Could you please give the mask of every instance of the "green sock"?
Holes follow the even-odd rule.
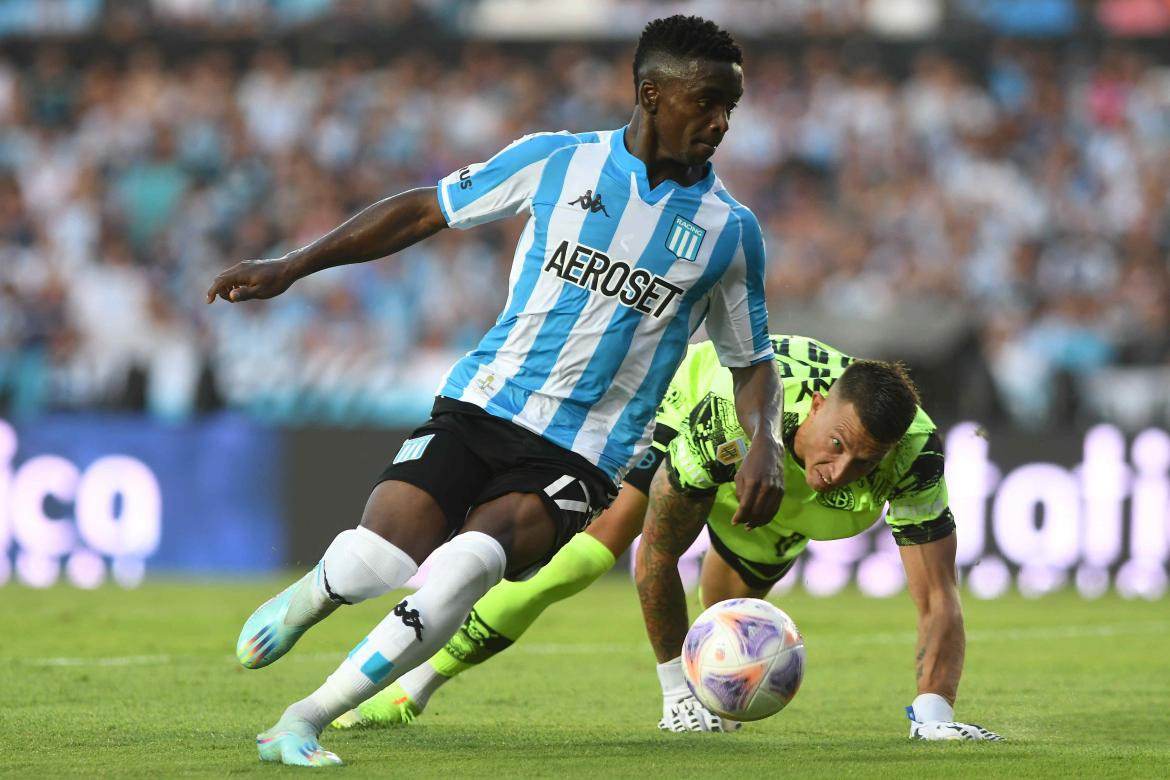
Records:
[[[428,662],[436,671],[446,677],[453,677],[474,665],[481,663],[514,643],[549,605],[578,593],[614,566],[615,557],[606,546],[588,534],[579,533],[530,579],[520,582],[501,581],[477,602],[459,630]]]

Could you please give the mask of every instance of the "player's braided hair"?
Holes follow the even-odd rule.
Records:
[[[850,364],[834,384],[831,392],[841,400],[852,403],[865,430],[876,440],[884,444],[896,443],[903,437],[916,416],[920,400],[918,390],[903,363],[868,360],[857,360]]]
[[[697,16],[674,15],[650,21],[644,29],[638,43],[633,60],[633,73],[636,88],[646,62],[653,54],[663,54],[680,59],[704,59],[720,62],[742,64],[742,51],[731,35],[712,22]]]

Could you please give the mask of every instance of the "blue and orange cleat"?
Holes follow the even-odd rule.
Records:
[[[238,638],[236,651],[239,662],[245,667],[251,669],[261,668],[274,662],[286,654],[308,629],[336,609],[337,603],[327,600],[323,605],[315,603],[313,591],[316,579],[322,576],[322,564],[318,563],[316,567],[299,580],[257,608],[245,623]]]
[[[312,767],[322,767],[342,765],[343,761],[335,754],[321,747],[314,729],[309,723],[301,719],[284,715],[273,728],[256,736],[256,742],[261,760],[289,765]]]

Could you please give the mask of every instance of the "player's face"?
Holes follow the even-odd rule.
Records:
[[[673,160],[688,166],[702,165],[710,158],[728,130],[731,113],[743,93],[743,69],[737,64],[698,60],[692,62],[680,77],[665,80],[661,87],[655,120],[659,149]]]
[[[842,402],[816,394],[801,437],[802,451],[796,454],[804,460],[807,484],[815,491],[824,492],[846,485],[865,476],[874,470],[891,447],[877,441],[863,428],[853,403]]]

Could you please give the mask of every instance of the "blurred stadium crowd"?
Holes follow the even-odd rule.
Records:
[[[208,308],[203,295],[215,273],[242,259],[274,256],[308,242],[375,199],[435,180],[531,131],[621,127],[631,113],[630,50],[574,44],[489,45],[464,39],[439,51],[403,45],[307,59],[291,46],[222,47],[213,40],[174,51],[134,37],[123,47],[86,49],[38,39],[21,57],[0,58],[0,414],[86,408],[142,408],[171,419],[226,405],[279,421],[389,422],[418,418],[441,372],[481,335],[501,308],[518,220],[465,232],[449,231],[390,260],[321,273],[268,304]],[[1133,425],[1170,421],[1170,68],[1153,52],[1099,38],[1092,47],[990,39],[974,46],[902,45],[893,58],[830,34],[787,44],[746,41],[747,92],[714,163],[727,188],[761,218],[769,250],[768,295],[776,322],[827,339],[844,322],[869,352],[939,369],[958,399],[950,410],[1036,427],[1070,419],[1108,417]],[[395,3],[407,20],[451,5]],[[913,335],[946,348],[915,352]]]

